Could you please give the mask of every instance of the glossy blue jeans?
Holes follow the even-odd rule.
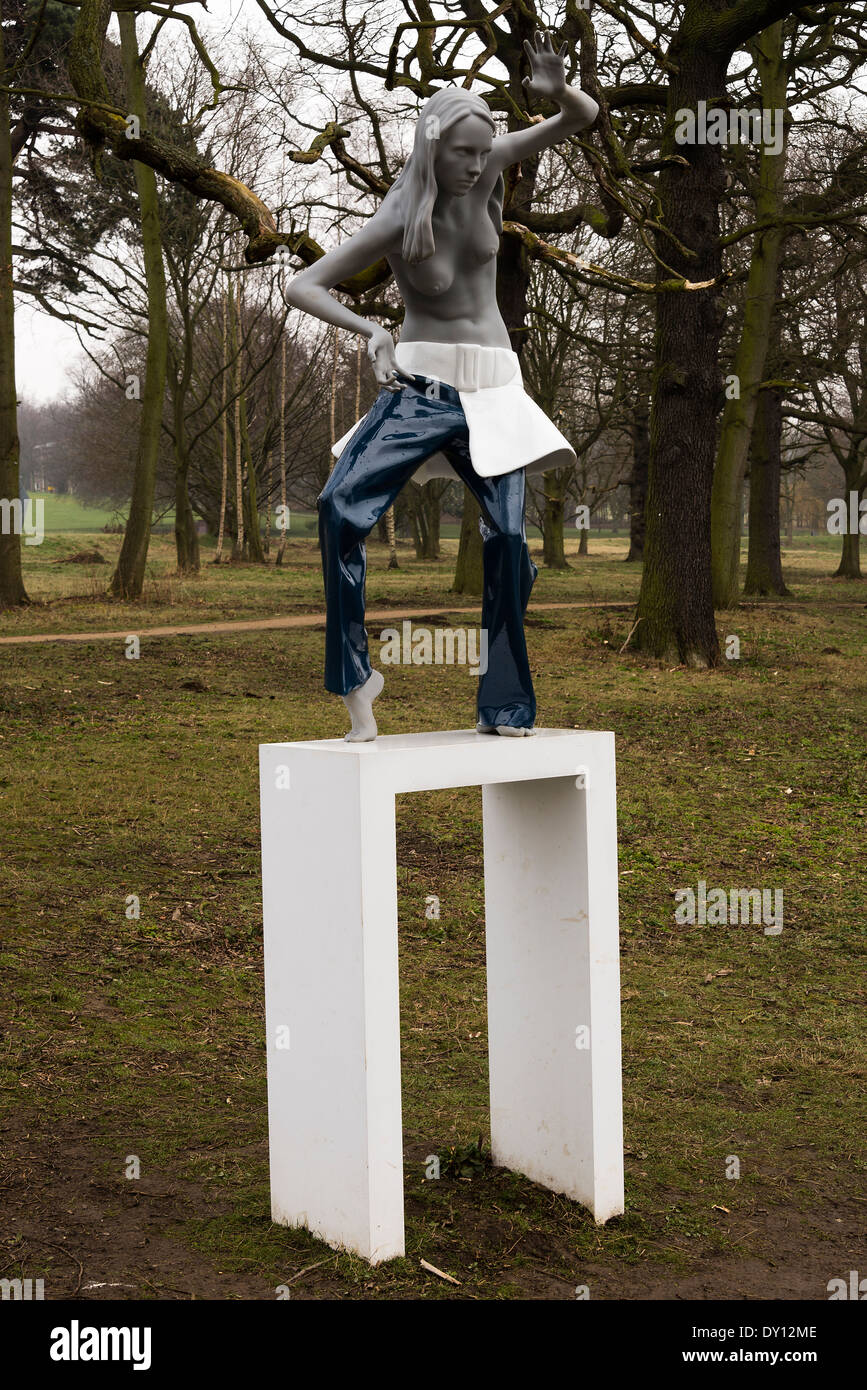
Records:
[[[532,727],[537,714],[522,620],[538,569],[529,557],[524,521],[525,469],[485,479],[474,472],[470,458],[468,430],[458,391],[445,383],[398,372],[404,389],[393,393],[383,389],[337,461],[317,502],[319,533],[327,609],[325,687],[342,696],[364,683],[371,674],[365,618],[366,537],[423,461],[441,451],[480,505],[484,572],[481,627],[487,631],[487,669],[480,674],[477,698],[478,719],[487,724]]]

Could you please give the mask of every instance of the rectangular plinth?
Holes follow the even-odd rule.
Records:
[[[381,737],[361,745],[338,740],[262,745],[260,752],[270,1155],[273,1220],[305,1227],[334,1246],[354,1251],[374,1263],[404,1253],[395,825],[395,794],[477,784],[483,787],[492,1151],[495,1160],[587,1205],[600,1222],[623,1210],[623,1190],[614,736],[608,733],[548,729],[518,740],[462,731]]]

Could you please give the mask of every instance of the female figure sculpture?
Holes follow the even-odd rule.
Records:
[[[480,504],[484,574],[482,626],[487,632],[488,664],[479,676],[477,732],[516,736],[532,734],[536,711],[522,618],[537,571],[527,548],[524,518],[526,472],[561,466],[576,459],[570,445],[523,389],[520,367],[496,300],[496,258],[502,226],[503,169],[593,124],[599,109],[594,99],[565,84],[564,47],[558,53],[546,32],[525,46],[533,76],[523,79],[529,91],[557,102],[560,115],[498,137],[486,102],[463,88],[442,87],[425,103],[418,120],[412,154],[377,211],[358,233],[291,279],[286,298],[322,320],[364,335],[380,391],[370,411],[333,449],[340,456],[318,500],[320,541],[327,606],[325,686],[343,697],[353,721],[347,740],[364,742],[377,736],[372,705],[385,684],[380,672],[371,669],[364,623],[365,538],[411,477],[458,476],[472,491]],[[359,317],[332,297],[330,289],[385,256],[405,303],[404,324],[397,347],[387,329]]]

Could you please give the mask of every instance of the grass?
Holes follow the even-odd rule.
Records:
[[[6,1157],[32,1151],[41,1127],[65,1132],[82,1118],[104,1176],[131,1154],[189,1195],[173,1236],[183,1251],[270,1297],[290,1272],[318,1263],[297,1293],[359,1298],[568,1297],[574,1285],[629,1290],[648,1268],[671,1288],[697,1263],[767,1261],[771,1229],[760,1213],[784,1212],[789,1232],[827,1199],[859,1201],[864,1171],[857,1096],[863,1076],[866,589],[827,579],[835,552],[822,537],[785,554],[794,598],[785,604],[750,604],[720,618],[720,633],[740,636],[741,658],[708,675],[617,653],[631,625],[629,611],[560,610],[527,616],[541,725],[615,729],[618,748],[627,1214],[598,1229],[584,1209],[479,1159],[468,1174],[427,1180],[427,1157],[488,1142],[483,883],[479,788],[397,798],[407,1257],[374,1270],[300,1233],[270,1226],[268,1203],[257,778],[257,743],[338,736],[346,726],[341,703],[322,689],[323,633],[312,629],[148,639],[137,662],[111,642],[0,648],[0,758],[6,888],[0,956],[11,1012],[0,1067],[0,1125]],[[318,610],[322,602],[318,554],[311,539],[294,538],[287,570],[205,566],[198,580],[173,580],[169,541],[155,540],[150,598],[138,606],[108,603],[92,574],[57,562],[85,538],[54,535],[26,554],[26,583],[39,605],[1,620],[0,632],[74,631]],[[470,726],[474,681],[458,668],[392,667],[378,708],[381,733]],[[677,926],[673,893],[702,879],[712,886],[782,888],[786,914],[779,938],[754,927]],[[562,574],[539,573],[534,602],[632,600],[640,574],[622,563],[623,540],[592,540],[590,556]],[[450,603],[451,562],[418,565],[403,547],[400,572],[387,571],[383,547],[371,546],[368,605]],[[822,1291],[840,1259],[821,1245],[775,1254],[779,1267],[799,1261]],[[459,1291],[420,1272],[422,1257],[460,1278]],[[110,562],[120,537],[92,535]],[[440,898],[439,920],[424,916],[429,894]],[[740,1161],[740,1181],[726,1179],[729,1155]],[[778,1296],[772,1270],[763,1297]]]

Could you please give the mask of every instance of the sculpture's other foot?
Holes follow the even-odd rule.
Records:
[[[371,741],[377,737],[377,727],[372,710],[373,701],[380,695],[384,686],[384,678],[381,672],[374,670],[365,683],[342,697],[352,718],[352,728],[345,736],[345,740],[352,742]]]
[[[535,734],[535,729],[531,727],[518,727],[506,725],[489,725],[480,720],[476,724],[476,731],[479,733],[496,733],[505,736],[517,737],[518,736],[529,736]]]

